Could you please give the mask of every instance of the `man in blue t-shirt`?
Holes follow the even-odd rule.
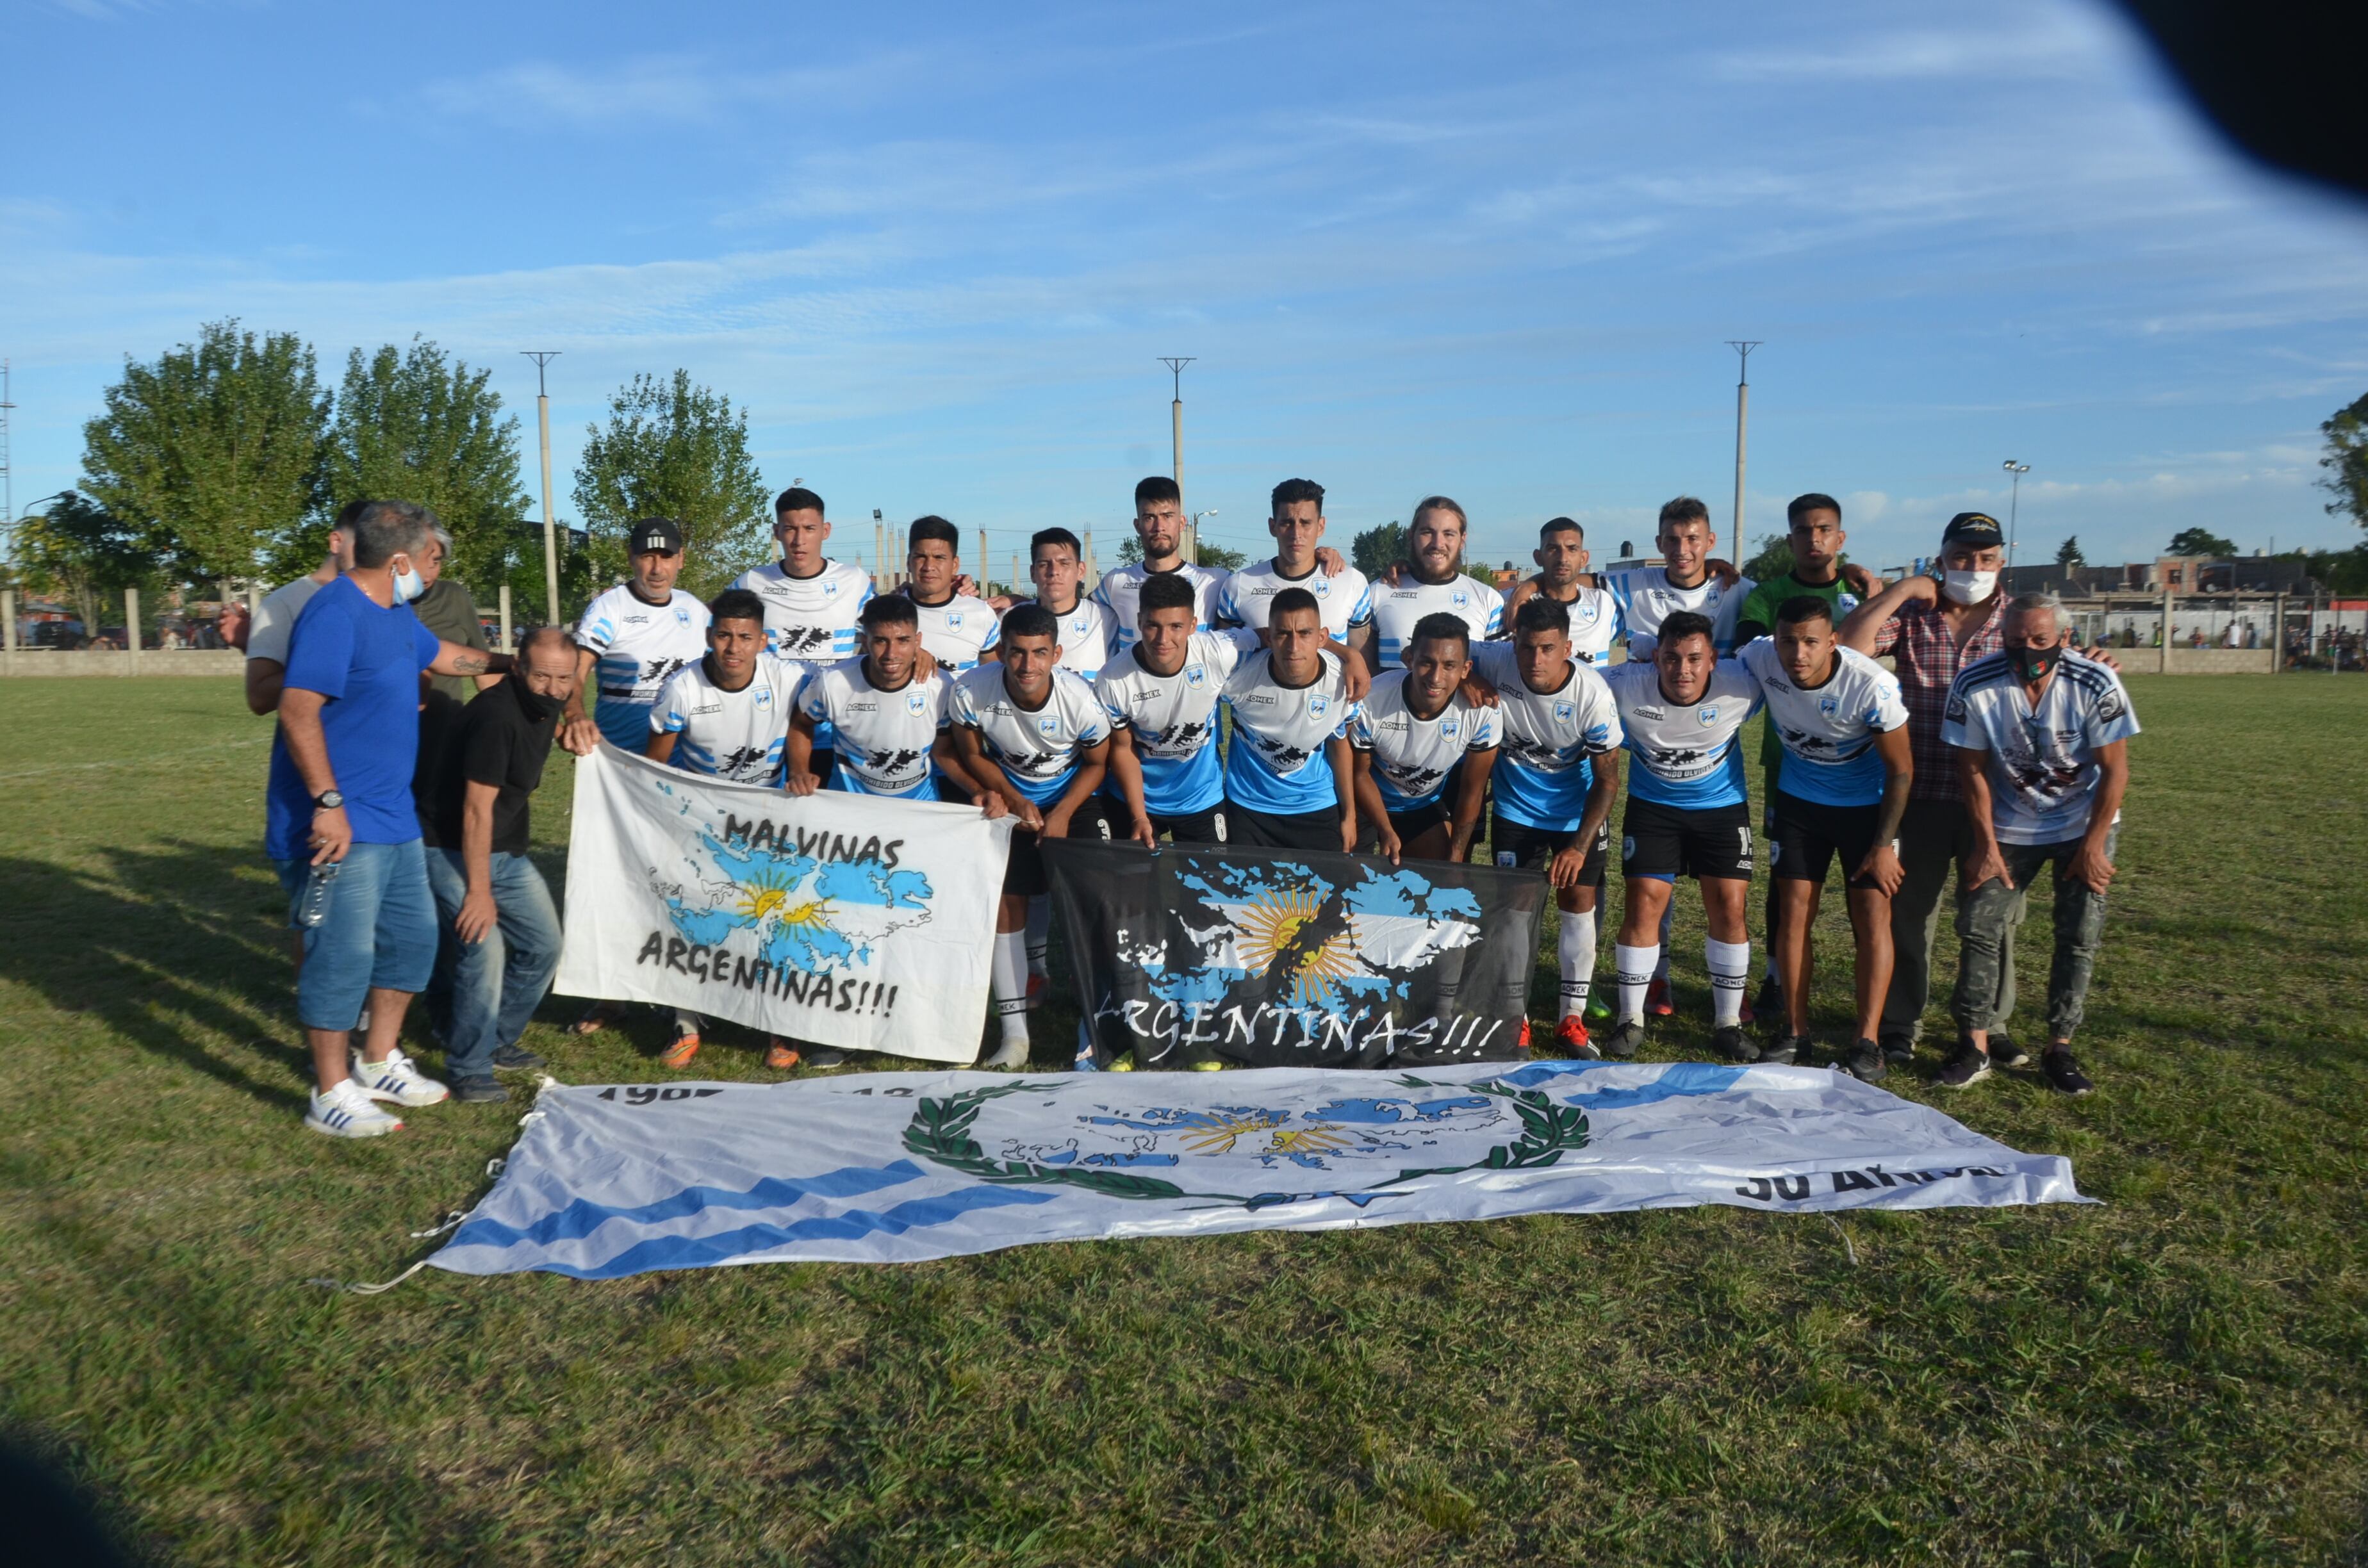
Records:
[[[511,658],[442,642],[421,625],[409,606],[427,587],[418,567],[432,547],[437,520],[427,508],[403,502],[373,502],[356,519],[352,570],[315,593],[295,623],[282,689],[267,797],[267,852],[279,867],[303,947],[297,1003],[318,1080],[304,1122],[315,1131],[340,1137],[378,1137],[402,1125],[373,1102],[423,1107],[447,1098],[446,1086],[424,1076],[396,1045],[407,1004],[431,977],[438,928],[413,797],[423,672],[462,676],[507,671]],[[366,1003],[371,1012],[367,1044],[353,1055],[349,1033]]]

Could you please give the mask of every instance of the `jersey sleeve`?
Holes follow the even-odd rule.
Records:
[[[579,647],[598,654],[605,653],[613,643],[616,634],[613,607],[609,595],[604,593],[591,601],[577,625],[573,640]]]
[[[1467,752],[1477,752],[1496,749],[1500,744],[1500,721],[1497,710],[1485,707],[1473,710],[1469,733],[1471,737],[1466,747]],[[1613,722],[1616,728],[1618,716],[1613,709]]]
[[[1500,688],[1519,677],[1516,651],[1511,644],[1500,642],[1475,642],[1469,647],[1473,665],[1485,681]]]
[[[1371,581],[1360,574],[1360,584],[1358,595],[1347,624],[1352,629],[1372,625],[1374,619]]]
[[[1487,639],[1496,639],[1500,636],[1505,623],[1505,603],[1502,592],[1495,592],[1486,604],[1486,617],[1484,636]]]
[[[1239,627],[1245,622],[1235,601],[1233,577],[1229,575],[1215,594],[1212,608],[1212,614],[1219,629]]]
[[[1944,705],[1941,733],[1942,742],[1952,746],[1973,751],[1988,751],[1987,738],[1978,732],[1974,720],[1964,677],[1965,672],[1961,672],[1950,687]],[[1979,666],[1967,665],[1968,671]]]
[[[267,659],[286,665],[294,618],[282,612],[276,593],[264,599],[258,607],[250,631],[245,652],[247,660]]]
[[[651,734],[681,733],[687,725],[688,683],[684,673],[679,672],[664,682],[649,711],[648,726]]]
[[[953,724],[953,703],[956,687],[941,676],[933,677],[931,685],[934,689],[932,699],[936,726],[940,732]]]
[[[2124,740],[2139,733],[2139,726],[2118,676],[2106,671],[2109,686],[2097,697],[2084,727],[2086,742],[2092,749]]]
[[[951,686],[940,722],[940,728],[950,723],[976,731],[983,725],[968,682],[956,681]]]
[[[805,682],[797,699],[797,710],[816,725],[830,722],[830,713],[827,690],[826,671],[819,671],[814,677]],[[674,683],[670,680],[661,696],[660,705],[665,706],[666,694],[673,692]]]
[[[1867,722],[1872,729],[1884,733],[1899,729],[1907,723],[1908,718],[1900,686],[1896,678],[1879,669],[1868,672],[1873,678],[1873,692],[1867,707]]]
[[[997,647],[999,643],[1001,618],[989,607],[986,611],[990,618],[987,631],[980,645],[982,654]]]
[[[1108,740],[1113,726],[1102,705],[1084,680],[1067,671],[1056,672],[1056,680],[1065,676],[1071,692],[1074,710],[1073,721],[1077,728],[1080,745],[1090,745]]]
[[[1245,627],[1214,633],[1196,633],[1196,640],[1206,636],[1207,662],[1215,668],[1219,681],[1229,680],[1246,656],[1264,646],[1257,632]]]
[[[1123,699],[1123,694],[1119,680],[1113,676],[1111,665],[1105,665],[1104,669],[1097,674],[1092,683],[1093,692],[1111,732],[1131,728],[1131,719]]]
[[[1737,640],[1737,626],[1741,612],[1748,599],[1748,593],[1740,596],[1731,593],[1722,593],[1717,613],[1713,617],[1713,644],[1715,652],[1724,654],[1733,650]],[[1750,580],[1739,579],[1738,586]],[[1757,592],[1757,585],[1753,585],[1750,592]]]
[[[1607,684],[1590,667],[1580,666],[1577,678],[1586,692],[1584,737],[1590,754],[1602,755],[1616,750],[1623,744],[1625,737],[1617,705]]]
[[[1368,707],[1360,703],[1352,720],[1348,737],[1353,748],[1361,752],[1370,752],[1374,749],[1375,738],[1372,713]]]

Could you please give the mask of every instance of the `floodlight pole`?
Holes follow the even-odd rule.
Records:
[[[550,358],[558,357],[562,351],[519,351],[537,361],[538,372],[538,408],[541,458],[543,538],[544,541],[549,626],[561,626],[558,561],[552,498],[552,470],[549,412],[545,369]]]
[[[1170,369],[1173,380],[1174,397],[1171,409],[1173,476],[1178,489],[1180,510],[1182,487],[1181,449],[1182,406],[1180,395],[1180,374],[1183,368],[1197,357],[1160,357],[1160,361]],[[1186,541],[1185,560],[1197,565],[1197,525],[1190,528]]]
[[[2005,460],[2001,467],[2011,475],[2009,529],[2006,562],[2007,569],[2010,573],[2015,563],[2017,530],[2019,520],[2019,485],[2021,477],[2030,471],[2030,465],[2011,460]]]
[[[1761,340],[1727,340],[1728,346],[1736,349],[1739,355],[1734,500],[1731,519],[1734,535],[1730,547],[1737,560],[1743,559],[1746,547],[1744,520],[1748,416],[1748,360],[1749,353],[1761,344]]]

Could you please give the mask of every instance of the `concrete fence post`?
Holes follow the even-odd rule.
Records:
[[[500,641],[500,651],[506,653],[514,653],[512,598],[510,586],[505,582],[498,590],[498,608]]]
[[[6,666],[13,674],[17,648],[17,596],[13,587],[0,592],[0,650],[5,650]]]
[[[2162,601],[2159,673],[2169,674],[2171,666],[2171,653],[2174,631],[2174,601],[2171,592],[2166,587]]]

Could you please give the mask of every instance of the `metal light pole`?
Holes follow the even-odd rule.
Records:
[[[1173,476],[1179,491],[1179,506],[1182,487],[1181,448],[1182,405],[1180,395],[1180,373],[1185,365],[1193,362],[1195,357],[1161,357],[1160,361],[1170,369],[1173,379],[1174,395],[1171,411],[1172,427]],[[1190,539],[1187,540],[1186,561],[1197,563],[1197,525]]]
[[[1744,520],[1748,415],[1748,360],[1749,353],[1763,340],[1727,340],[1728,346],[1738,351],[1739,364],[1735,472],[1735,495],[1731,517],[1734,534],[1730,548],[1736,552],[1736,559],[1742,559],[1746,548]]]
[[[1200,522],[1202,517],[1218,515],[1218,508],[1211,508],[1204,511],[1190,514],[1190,550],[1188,559],[1196,563],[1198,556],[1197,545]]]
[[[543,537],[544,540],[548,608],[547,625],[560,626],[559,570],[552,498],[552,473],[549,410],[545,373],[548,358],[558,357],[561,351],[520,351],[536,361],[538,369],[538,408],[541,456]]]
[[[2019,485],[2021,477],[2030,472],[2030,465],[2007,459],[2002,464],[2003,470],[2011,475],[2009,529],[2006,564],[2009,573],[2015,564],[2017,527],[2019,519]]]

